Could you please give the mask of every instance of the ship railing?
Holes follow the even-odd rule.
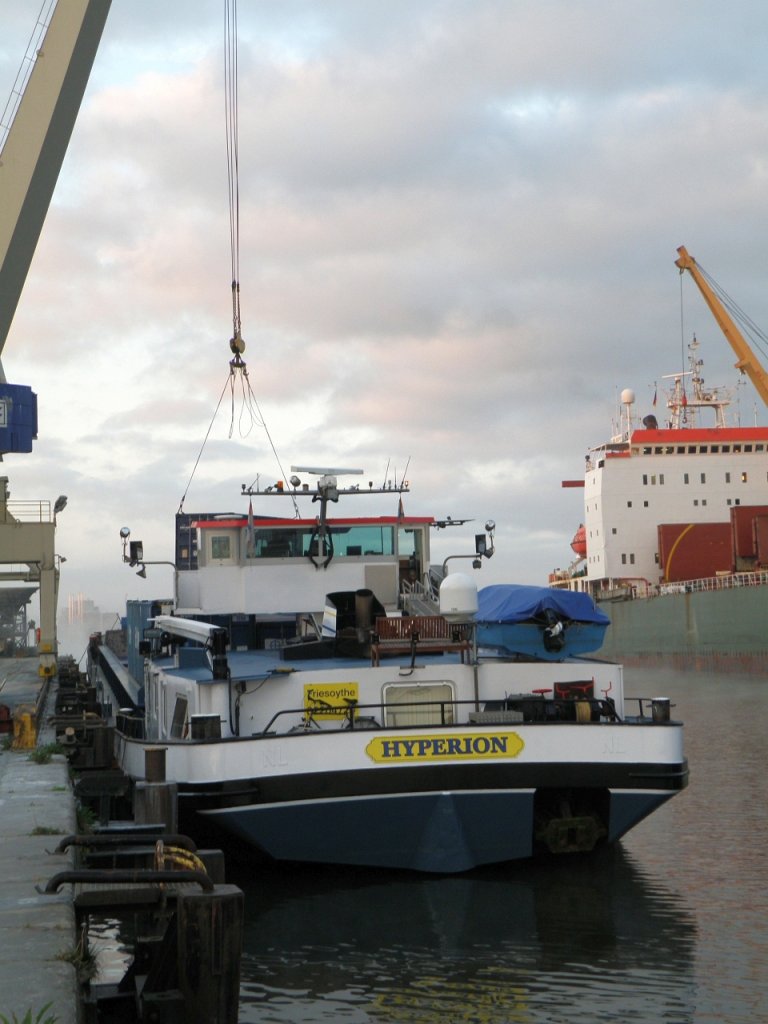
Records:
[[[343,705],[318,702],[309,707],[283,709],[274,714],[262,731],[253,733],[255,738],[289,734],[316,734],[320,732],[358,730],[390,730],[443,728],[460,724],[485,725],[568,722],[593,723],[622,721],[611,698],[553,698],[538,694],[520,694],[500,700],[478,702],[474,700],[438,700],[383,702],[363,704],[348,699]],[[467,712],[465,717],[460,713],[463,707]]]
[[[118,709],[115,716],[115,725],[116,731],[129,738],[141,740],[145,739],[145,717],[143,711],[129,707]]]
[[[406,580],[401,581],[401,593],[404,608],[412,611],[413,614],[434,614],[439,606],[439,588],[442,577],[441,570],[432,568],[429,572],[424,574],[422,580],[416,580],[412,581]]]
[[[50,523],[55,521],[50,500],[33,500],[15,499],[5,503],[4,519],[9,522],[36,523]]]
[[[277,736],[326,734],[330,732],[373,730],[396,731],[412,729],[437,729],[463,725],[491,727],[498,725],[572,723],[616,723],[622,721],[611,698],[577,697],[559,698],[536,694],[518,694],[503,699],[478,702],[473,699],[381,702],[362,704],[350,699],[339,705],[316,700],[311,707],[287,708],[275,713],[262,730],[255,732],[249,737],[230,737],[229,742],[247,738],[267,738]],[[116,731],[129,739],[146,741],[144,715],[132,709],[120,709],[116,715]],[[189,743],[199,738],[191,735],[162,741]],[[198,737],[209,742],[214,737]],[[640,718],[644,717],[641,703]]]
[[[742,587],[768,585],[768,571],[750,571],[733,573],[673,583],[660,584],[658,590],[659,596],[674,594],[725,590]]]

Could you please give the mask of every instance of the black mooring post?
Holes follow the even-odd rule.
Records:
[[[174,782],[147,782],[139,780],[135,783],[133,797],[133,807],[134,819],[137,825],[155,824],[163,826],[165,831],[172,833],[178,832],[178,785]]]
[[[237,1024],[239,1004],[240,970],[243,937],[244,897],[241,889],[231,885],[217,885],[210,893],[188,890],[179,891],[177,903],[178,945],[178,974],[179,988],[184,998],[187,1024]]]

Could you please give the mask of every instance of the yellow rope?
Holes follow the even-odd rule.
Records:
[[[196,854],[181,847],[166,846],[162,840],[158,840],[155,847],[155,870],[163,870],[169,865],[185,870],[196,870],[208,874],[205,864]]]

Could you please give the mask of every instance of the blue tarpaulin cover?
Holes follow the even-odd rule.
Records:
[[[608,616],[596,607],[593,600],[588,594],[542,587],[509,584],[487,586],[478,592],[478,609],[476,620],[480,623],[520,623],[541,619],[547,609],[552,611],[561,619],[606,625],[610,622]]]

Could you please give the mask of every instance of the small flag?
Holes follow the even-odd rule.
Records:
[[[249,505],[246,538],[246,556],[250,558],[254,557],[254,528],[252,502],[249,499]]]
[[[657,389],[655,389],[652,404],[654,408],[656,407],[657,403]]]

